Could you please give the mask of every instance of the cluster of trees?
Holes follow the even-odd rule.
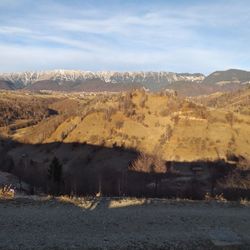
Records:
[[[134,115],[135,113],[135,109],[136,107],[132,100],[133,96],[133,92],[127,92],[127,93],[119,98],[119,100],[118,109],[122,112],[128,117],[130,117]]]
[[[199,103],[204,104],[202,105],[217,108],[226,108],[230,107],[232,111],[243,114],[248,115],[250,114],[249,107],[250,103],[249,99],[250,87],[239,90],[221,94],[222,95],[209,96],[200,98],[200,97],[196,98],[196,102]]]
[[[56,195],[64,194],[73,195],[94,195],[98,194],[106,196],[134,196],[157,197],[177,197],[200,199],[204,198],[205,190],[210,192],[212,196],[222,193],[229,199],[236,199],[240,197],[250,197],[250,184],[249,163],[244,161],[241,168],[232,168],[223,161],[206,163],[206,162],[189,163],[190,167],[194,173],[193,177],[188,185],[182,187],[180,192],[176,180],[183,175],[173,168],[174,162],[166,162],[155,155],[139,154],[134,151],[128,152],[119,147],[114,147],[111,154],[115,157],[127,153],[130,160],[125,167],[119,167],[119,162],[110,165],[105,162],[96,163],[95,155],[99,149],[95,148],[84,158],[79,158],[72,162],[66,169],[64,165],[67,161],[55,157],[48,161],[46,165],[33,161],[24,155],[16,164],[9,158],[4,159],[5,167],[8,165],[8,169],[2,169],[14,174],[19,178],[20,182],[24,181],[30,184],[30,190],[31,195],[35,191]],[[199,174],[196,174],[196,170],[205,167],[209,170],[208,179],[199,178]],[[78,145],[73,145],[75,150],[77,150]],[[234,160],[243,162],[243,160],[235,159]]]
[[[27,119],[40,120],[44,118],[49,116],[51,114],[51,110],[49,109],[49,105],[52,101],[51,99],[39,98],[30,98],[26,97],[20,98],[22,97],[15,98],[7,97],[9,98],[4,98],[0,99],[0,126],[6,126],[12,123],[16,120],[21,119]]]

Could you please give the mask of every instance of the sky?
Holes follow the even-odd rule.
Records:
[[[59,69],[69,69],[99,71],[162,71],[200,73],[208,74],[216,70],[223,70],[234,68],[250,70],[250,0],[244,0],[123,0],[20,0],[0,0],[0,72],[27,71],[35,71]]]

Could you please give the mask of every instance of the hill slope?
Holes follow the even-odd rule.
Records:
[[[102,94],[94,95],[83,95],[73,94],[65,98],[65,94],[57,94],[53,96],[49,96],[25,97],[30,102],[37,100],[35,105],[47,104],[36,113],[38,124],[30,126],[16,126],[21,120],[30,118],[23,116],[16,116],[10,119],[8,127],[12,132],[11,138],[26,143],[50,143],[55,142],[76,143],[85,143],[93,145],[104,145],[108,147],[115,145],[134,149],[151,154],[157,153],[166,160],[176,160],[191,161],[201,159],[217,159],[219,154],[221,158],[225,158],[229,150],[249,158],[250,147],[248,136],[250,131],[248,114],[238,113],[233,113],[233,125],[227,116],[232,111],[230,107],[216,110],[208,108],[203,105],[197,104],[168,93],[162,94],[147,93],[141,90],[132,92],[106,95]],[[14,98],[25,98],[14,94],[9,94]],[[2,102],[2,117],[4,117],[3,100]],[[28,104],[26,113],[29,113],[30,106]],[[22,113],[24,112],[25,106],[22,107]],[[47,111],[52,110],[52,114]]]
[[[215,108],[226,109],[231,110],[235,112],[247,115],[250,115],[250,87],[239,90],[227,93],[223,93],[219,92],[211,95],[197,97],[192,99],[203,105]]]
[[[210,107],[195,103],[187,99],[181,98],[170,92],[150,93],[140,90],[112,94],[94,93],[87,94],[75,93],[48,93],[10,92],[4,91],[0,92],[1,107],[0,114],[4,122],[0,127],[0,164],[1,170],[13,173],[32,185],[40,187],[47,193],[51,183],[48,179],[48,170],[55,156],[61,162],[63,169],[63,189],[65,193],[86,194],[94,194],[101,190],[105,195],[148,195],[153,196],[162,195],[170,197],[177,196],[197,198],[203,198],[206,192],[211,192],[211,180],[220,174],[228,171],[237,164],[237,168],[249,169],[250,149],[250,118],[249,114],[233,111],[231,106],[218,108]],[[250,186],[249,175],[247,171],[229,178],[229,185]],[[202,169],[201,173],[197,175],[194,169]],[[228,196],[233,193],[229,189]],[[213,171],[218,171],[215,176]]]
[[[213,73],[206,77],[203,81],[204,84],[214,84],[218,85],[233,84],[249,84],[250,82],[250,72],[248,71],[241,70],[235,69],[229,69],[231,70],[221,71],[217,71]]]

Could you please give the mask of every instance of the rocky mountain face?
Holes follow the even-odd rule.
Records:
[[[7,89],[12,90],[19,89],[23,89],[35,91],[42,90],[65,91],[83,91],[92,92],[107,91],[114,92],[128,90],[143,87],[152,91],[158,91],[166,89],[171,89],[176,91],[182,95],[191,96],[210,94],[216,92],[226,92],[240,89],[250,84],[250,72],[241,70],[236,70],[232,69],[225,71],[217,71],[211,74],[206,77],[202,74],[198,73],[192,74],[186,73],[160,72],[107,72],[109,71],[96,72],[72,70],[60,70],[36,72],[10,73],[6,73],[0,74],[0,89]]]
[[[33,89],[42,89],[43,85],[47,90],[49,82],[51,89],[65,90],[69,85],[71,90],[82,90],[81,85],[87,86],[91,83],[98,86],[103,84],[111,90],[118,87],[114,84],[122,85],[125,89],[127,85],[133,85],[136,87],[140,86],[154,90],[162,89],[167,85],[178,81],[191,82],[200,82],[204,79],[204,75],[200,74],[180,74],[169,72],[99,72],[81,71],[67,70],[57,70],[53,71],[35,72],[13,73],[0,74],[0,80],[6,83],[7,82],[14,84],[16,89],[24,88]]]
[[[55,70],[53,71],[34,72],[14,73],[5,73],[0,75],[0,78],[18,84],[26,86],[34,83],[38,81],[46,80],[61,81],[76,81],[98,79],[102,80],[108,83],[122,83],[120,82],[128,83],[132,82],[145,83],[151,81],[158,83],[165,82],[171,83],[177,81],[201,81],[204,79],[204,75],[197,73],[196,74],[182,73],[181,74],[169,72],[104,72],[106,71],[98,72],[83,71],[65,70]]]

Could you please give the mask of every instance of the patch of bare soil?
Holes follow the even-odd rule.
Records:
[[[0,200],[0,250],[17,249],[99,249],[250,249],[250,207],[248,203],[242,205],[238,203],[199,202],[157,199],[107,198],[84,198],[72,200],[62,199],[45,199],[39,198],[22,198],[11,200]]]

